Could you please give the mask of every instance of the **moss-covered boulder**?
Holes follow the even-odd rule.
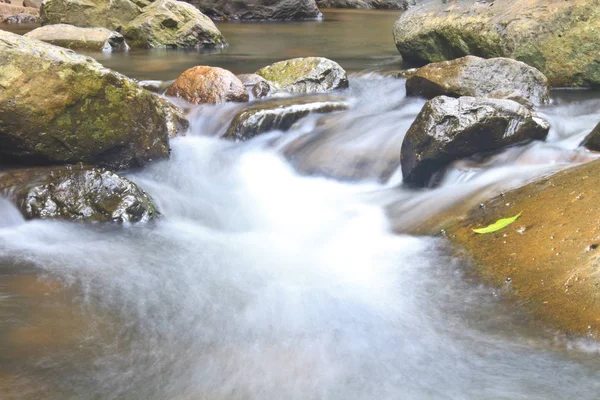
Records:
[[[206,16],[193,6],[182,1],[166,0],[157,0],[144,8],[142,13],[124,26],[122,33],[126,36],[133,46],[149,48],[175,48],[180,47],[184,48],[217,47],[226,45],[226,41],[211,19]]]
[[[237,0],[233,1],[229,0],[185,0],[213,19],[222,20],[294,20],[317,19],[323,17],[314,0]]]
[[[348,109],[349,105],[345,99],[340,97],[326,96],[309,96],[298,98],[276,99],[259,102],[244,109],[235,116],[223,138],[239,141],[247,140],[260,134],[274,130],[279,130],[284,131],[290,129],[300,119],[310,114],[317,113],[321,114]]]
[[[192,104],[219,104],[227,102],[243,102],[248,101],[249,96],[243,84],[234,74],[227,70],[218,67],[200,66],[196,66],[187,70],[180,76],[175,81],[166,91],[166,95],[181,98]]]
[[[178,117],[176,108],[165,100],[139,87],[136,82],[104,67],[89,57],[85,57],[63,48],[0,30],[0,162],[24,164],[74,163],[81,162],[109,167],[116,170],[144,165],[150,161],[168,157],[169,153],[168,137],[175,134],[186,123]]]
[[[409,129],[403,141],[401,151],[401,163],[404,183],[414,186],[426,186],[433,174],[441,170],[451,161],[471,156],[477,153],[495,151],[504,147],[532,140],[543,140],[547,135],[550,127],[547,121],[519,103],[509,100],[463,97],[457,99],[444,96],[439,96],[427,102]]]
[[[261,76],[265,79],[273,84],[278,90],[295,93],[319,93],[348,87],[348,81],[346,72],[340,65],[333,61],[326,58],[318,57],[309,57],[305,58],[299,58],[278,62],[263,68],[255,73]]]
[[[84,28],[63,24],[43,26],[25,34],[25,36],[31,38],[39,40],[55,45],[75,50],[96,51],[123,51],[129,49],[125,39],[120,33],[103,28]]]
[[[547,79],[540,71],[522,62],[505,58],[485,59],[473,56],[468,56],[449,61],[429,64],[419,69],[407,79],[406,86],[407,95],[423,96],[430,99],[437,96],[444,95],[454,97],[468,96],[511,99],[526,105],[539,105],[549,102],[549,89]]]
[[[15,204],[27,219],[56,219],[92,222],[143,222],[151,220],[160,215],[152,199],[132,182],[113,173],[102,169],[77,165],[79,166],[44,167],[10,170],[0,172],[0,192]]]
[[[596,0],[521,0],[495,0],[491,2],[481,2],[474,0],[457,0],[452,2],[432,1],[413,8],[401,15],[394,28],[394,36],[397,48],[406,61],[420,65],[449,60],[473,54],[485,58],[506,57],[522,61],[536,68],[546,75],[551,86],[600,86],[600,8]]]
[[[600,161],[593,161],[587,164],[569,169],[493,198],[473,207],[470,211],[449,217],[437,230],[444,229],[447,237],[457,248],[461,256],[468,256],[473,262],[474,272],[487,284],[503,289],[504,293],[511,295],[522,305],[531,311],[548,327],[555,328],[563,333],[600,339],[600,226],[600,214],[597,209],[600,202]],[[517,221],[498,232],[479,235],[472,231],[518,213],[522,214]]]
[[[104,27],[114,31],[120,31],[125,25],[139,16],[142,12],[141,7],[133,1],[127,0],[46,0],[42,4],[40,12],[42,25],[59,24],[67,24],[82,27]]]

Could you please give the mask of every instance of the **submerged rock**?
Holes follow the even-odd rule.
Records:
[[[504,147],[532,140],[544,140],[550,128],[548,122],[519,103],[509,100],[463,97],[457,99],[444,96],[439,96],[427,102],[406,134],[401,147],[401,165],[405,184],[416,186],[426,186],[433,174],[443,168],[452,161],[479,153],[498,150]]]
[[[124,26],[122,33],[130,40],[132,45],[139,47],[152,48],[167,47],[171,48],[182,47],[207,47],[224,46],[226,41],[211,19],[206,16],[189,4],[180,1],[168,0],[156,0],[143,9],[143,13]]]
[[[443,229],[448,239],[473,261],[474,272],[488,285],[504,289],[504,293],[513,297],[549,327],[557,329],[562,333],[600,339],[600,304],[598,300],[599,244],[600,214],[597,210],[600,202],[600,160],[575,167],[501,195],[474,207],[465,214],[461,213],[445,217],[445,222],[437,227],[436,231]],[[471,230],[487,226],[502,218],[511,217],[520,213],[521,217],[517,221],[498,232],[480,235],[476,234]]]
[[[205,66],[197,66],[187,70],[180,76],[175,81],[166,91],[166,95],[181,98],[192,104],[219,104],[227,102],[244,102],[249,100],[249,96],[242,82],[231,72],[222,68]]]
[[[266,97],[275,92],[275,89],[270,82],[260,76],[256,74],[242,74],[237,76],[244,85],[249,94],[252,94],[252,98],[258,99]]]
[[[169,157],[168,136],[177,134],[179,120],[176,108],[167,101],[139,87],[135,81],[108,69],[92,59],[53,45],[0,30],[0,163],[32,164],[71,163],[81,162],[109,167],[116,170],[144,165],[152,160]]]
[[[57,219],[93,222],[143,222],[151,220],[160,215],[151,197],[141,190],[132,182],[109,171],[85,166],[65,166],[61,167],[50,167],[19,169],[0,172],[0,192],[14,202],[27,219]]]
[[[330,96],[308,96],[310,97],[279,99],[275,99],[257,103],[244,109],[235,116],[223,138],[241,141],[250,139],[262,133],[274,130],[289,130],[295,122],[306,116],[313,113],[326,113],[348,109],[349,105],[343,98]]]
[[[565,1],[561,0],[535,1],[496,0],[489,2],[470,0],[457,0],[452,2],[432,1],[411,9],[400,16],[394,28],[395,43],[405,61],[421,65],[472,55],[488,58],[505,57],[516,59],[536,68],[546,75],[551,86],[600,86],[600,37],[597,33],[600,28],[600,8],[596,1],[584,0]]]
[[[295,93],[313,93],[326,92],[337,89],[348,88],[348,81],[346,72],[340,65],[333,61],[322,57],[309,57],[305,58],[299,58],[278,62],[263,68],[255,73],[275,85],[278,90]]]
[[[42,25],[58,24],[67,24],[82,27],[103,27],[115,31],[120,31],[125,25],[139,16],[142,12],[141,7],[129,0],[112,0],[108,1],[104,0],[45,0],[42,4],[40,12]]]
[[[539,105],[549,102],[549,91],[547,79],[540,71],[524,63],[506,58],[485,59],[473,56],[469,56],[449,61],[429,64],[419,69],[407,79],[406,85],[407,95],[416,95],[431,98],[442,95],[454,97],[468,96],[511,99],[526,105]]]
[[[98,51],[123,51],[128,49],[125,39],[120,33],[109,30],[105,28],[82,28],[64,24],[58,24],[54,25],[49,25],[38,28],[24,35],[31,38],[43,41],[55,45],[75,50]]]
[[[314,0],[238,0],[234,1],[228,0],[185,0],[213,19],[224,20],[294,20],[317,19],[321,18],[322,16]]]

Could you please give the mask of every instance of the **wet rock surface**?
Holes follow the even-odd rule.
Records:
[[[506,58],[485,59],[473,56],[468,56],[449,61],[429,64],[419,69],[407,79],[406,86],[407,94],[431,98],[442,95],[454,97],[467,96],[511,99],[525,105],[541,105],[549,102],[549,91],[547,79],[540,71],[524,63]]]
[[[426,186],[433,174],[442,169],[451,161],[471,156],[477,153],[495,151],[504,147],[532,140],[544,140],[550,128],[548,122],[519,103],[509,100],[463,97],[457,99],[444,96],[439,96],[427,102],[406,134],[402,144],[401,155],[402,170],[405,184],[416,186]]]
[[[105,28],[82,28],[64,24],[57,24],[55,25],[47,25],[29,32],[24,36],[34,39],[40,40],[55,45],[75,50],[96,51],[123,51],[129,49],[125,39],[120,33],[109,30]]]
[[[230,19],[235,20],[293,20],[316,19],[322,16],[314,0],[280,0],[276,1],[268,0],[240,0],[236,1],[224,0],[185,0],[213,19],[226,20]]]
[[[346,71],[340,65],[333,61],[322,57],[309,57],[305,58],[299,58],[278,62],[263,68],[255,73],[273,84],[280,91],[295,93],[319,93],[349,87]]]
[[[274,130],[280,130],[284,131],[289,129],[300,119],[310,114],[317,113],[321,114],[348,109],[349,105],[343,97],[325,96],[307,96],[307,97],[284,99],[275,99],[256,103],[240,111],[234,118],[223,138],[241,141],[250,139],[262,133]]]
[[[105,68],[93,59],[76,54],[69,50],[3,31],[0,31],[0,132],[0,155],[2,163],[15,163],[23,165],[72,163],[81,162],[109,167],[116,170],[144,165],[152,160],[169,157],[168,136],[176,134],[180,126],[177,109],[167,101],[139,87],[136,82]]]
[[[33,23],[37,23],[39,20],[39,10],[36,8],[28,6],[23,6],[22,2],[18,4],[13,4],[0,2],[0,22],[10,24]]]
[[[442,228],[450,241],[455,244],[459,255],[469,257],[473,262],[473,270],[484,282],[512,295],[546,325],[563,333],[598,339],[600,334],[599,307],[600,289],[599,261],[600,214],[596,211],[600,200],[597,188],[600,183],[600,161],[593,161],[587,164],[566,170],[503,194],[474,207],[466,213],[447,217],[446,222],[430,233],[438,233]],[[497,232],[479,235],[471,231],[519,213],[521,217],[516,222]]]
[[[231,72],[218,67],[200,66],[196,66],[187,70],[180,76],[175,81],[166,91],[166,95],[181,98],[192,104],[220,104],[228,102],[244,102],[249,100],[249,96],[242,82]]]
[[[203,14],[191,5],[181,1],[165,0],[156,0],[144,8],[139,16],[126,24],[123,29],[123,33],[130,41],[133,46],[148,48],[182,48],[217,47],[226,45],[226,41],[211,19]]]
[[[600,151],[600,123],[598,123],[594,129],[587,135],[580,145],[594,151]]]
[[[522,61],[538,69],[547,76],[551,86],[600,86],[600,40],[596,33],[600,27],[600,9],[595,1],[585,0],[564,1],[560,0],[530,0],[515,2],[511,0],[496,0],[489,2],[470,0],[458,0],[450,2],[432,1],[411,9],[401,16],[394,27],[395,44],[405,61],[420,65],[473,55],[487,58],[506,57]]]
[[[91,222],[144,222],[154,219],[160,215],[151,198],[128,179],[120,177],[112,172],[97,168],[82,166],[65,166],[61,167],[45,167],[0,171],[0,192],[14,203],[27,219],[58,219]]]

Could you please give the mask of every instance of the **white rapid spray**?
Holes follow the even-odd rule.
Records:
[[[461,261],[450,256],[444,240],[392,234],[392,226],[406,216],[406,223],[420,218],[419,201],[426,194],[437,207],[458,200],[450,194],[470,185],[474,191],[516,176],[516,155],[489,160],[489,164],[473,164],[469,177],[451,170],[442,188],[416,194],[368,176],[360,183],[346,183],[322,177],[300,176],[283,155],[289,139],[311,134],[319,122],[309,118],[285,136],[277,131],[243,144],[220,141],[210,129],[220,109],[198,109],[190,136],[172,140],[172,158],[128,176],[153,196],[164,216],[157,223],[134,226],[112,226],[43,221],[23,221],[7,202],[0,203],[0,215],[8,222],[0,224],[0,272],[4,278],[24,274],[67,288],[57,297],[43,291],[44,302],[34,302],[36,293],[16,285],[0,285],[0,392],[8,399],[476,399],[595,399],[600,388],[595,350],[566,347],[544,332],[530,330],[525,317],[501,302],[501,296],[466,277]],[[367,84],[371,90],[391,90],[400,85],[397,80],[364,77],[348,95],[358,99],[356,109],[337,116],[339,124],[330,125],[328,137],[342,142],[348,127],[355,127],[350,142],[362,134],[365,154],[389,145],[392,122],[399,141],[419,108],[399,94],[393,107],[377,107],[376,101],[389,105],[390,97],[360,101]],[[556,157],[542,157],[533,162],[541,171],[556,165]],[[384,205],[401,207],[392,221]],[[547,110],[559,120],[560,107]],[[572,148],[562,147],[558,154],[573,154]],[[370,133],[386,138],[366,140]],[[380,125],[366,124],[379,116]]]

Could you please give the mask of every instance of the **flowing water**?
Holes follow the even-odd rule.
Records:
[[[324,22],[219,25],[232,45],[221,54],[132,52],[128,55],[96,56],[113,68],[139,78],[171,79],[187,67],[199,63],[223,66],[239,72],[250,72],[272,59],[311,54],[339,55],[352,73],[349,89],[340,93],[353,105],[349,111],[305,118],[289,132],[271,132],[241,144],[217,139],[241,105],[199,106],[188,111],[191,124],[189,135],[172,140],[172,158],[126,174],[152,195],[164,215],[158,222],[133,226],[92,225],[54,221],[25,221],[11,204],[0,198],[0,399],[418,399],[596,399],[600,390],[598,348],[589,342],[566,340],[540,328],[513,304],[504,303],[501,292],[482,286],[470,277],[468,263],[452,255],[443,239],[404,234],[430,216],[458,202],[469,202],[551,172],[596,157],[576,146],[600,119],[600,95],[588,92],[556,92],[553,104],[539,111],[553,124],[548,141],[511,148],[494,155],[458,161],[447,170],[438,188],[416,191],[404,189],[398,168],[400,141],[425,101],[405,97],[404,82],[377,71],[400,67],[389,36],[396,13],[326,12]]]

